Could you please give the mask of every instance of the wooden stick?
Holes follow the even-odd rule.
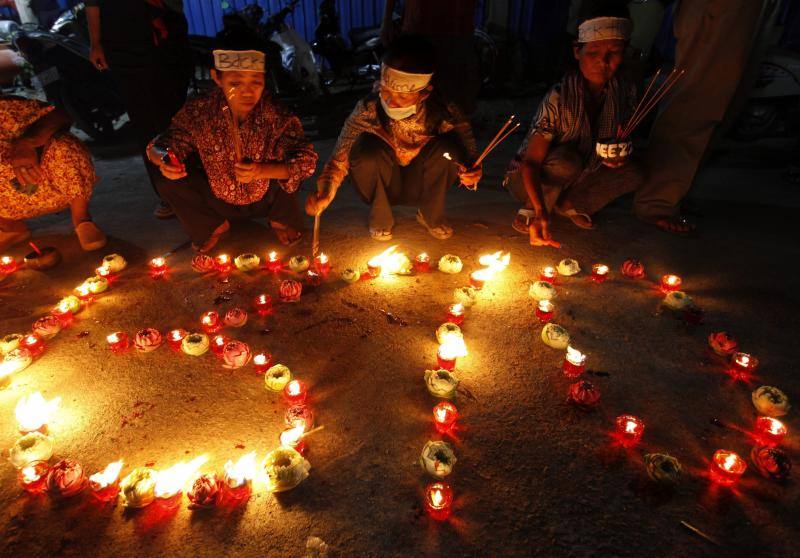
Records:
[[[487,147],[483,154],[477,159],[473,166],[479,165],[488,154],[493,150],[503,141],[513,133],[520,125],[520,123],[517,123],[495,142]]]
[[[480,154],[475,163],[473,163],[473,167],[479,164],[488,153],[492,149],[490,149],[495,142],[511,124],[515,117],[516,116],[512,114],[490,142],[481,154]]]
[[[685,521],[679,522],[686,528],[693,533],[707,541],[717,546],[721,546],[721,544],[711,537]]]
[[[629,136],[634,130],[644,119],[660,102],[665,96],[674,86],[680,78],[685,73],[685,69],[680,71],[673,71],[661,87],[640,113],[635,121],[631,122],[628,127],[623,133],[624,138]]]
[[[319,239],[320,217],[320,213],[316,212],[314,219],[314,223],[312,243],[312,260],[316,258],[318,254],[319,250]]]
[[[643,104],[654,84],[658,78],[661,72],[661,68],[659,68],[656,74],[655,74],[640,100],[623,129],[627,129],[628,126],[634,119],[638,114]]]

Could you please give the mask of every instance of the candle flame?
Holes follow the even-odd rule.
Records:
[[[554,309],[554,304],[549,300],[540,300],[538,304],[538,307],[540,311],[545,312],[552,312]]]
[[[85,283],[80,285],[74,289],[77,291],[80,296],[86,296],[90,294],[90,287],[86,284]]]
[[[118,460],[107,465],[103,471],[92,474],[89,478],[89,480],[97,491],[98,490],[105,488],[115,482],[119,476],[123,465],[123,460]]]
[[[229,256],[226,254],[222,254],[218,256],[217,257],[217,262],[221,264],[226,264],[229,260]]]
[[[666,279],[666,283],[671,286],[675,286],[680,280],[677,276],[673,275],[668,275]]]
[[[328,262],[328,256],[325,254],[321,252],[318,257],[318,260],[320,264],[324,264]]]
[[[115,343],[119,342],[119,336],[117,333],[108,334],[106,338],[108,343]]]
[[[165,258],[161,257],[156,257],[151,260],[150,263],[152,267],[162,267],[167,264]]]
[[[224,345],[226,342],[225,337],[221,335],[219,335],[214,338],[214,343],[219,346]]]
[[[463,337],[453,335],[445,338],[443,343],[439,346],[438,353],[444,360],[453,360],[457,358],[468,356],[468,351]]]
[[[742,353],[741,353],[736,356],[736,360],[737,364],[742,365],[740,366],[747,367],[750,363],[751,359],[750,355]]]
[[[730,454],[725,457],[723,464],[723,468],[728,471],[732,470],[736,465],[738,458],[735,454]]]
[[[636,432],[638,425],[635,421],[631,420],[627,420],[626,423],[625,427],[626,433],[632,434]]]
[[[193,474],[207,461],[207,456],[202,455],[187,463],[182,461],[163,471],[158,471],[155,486],[155,496],[161,498],[169,498],[182,491],[185,485]]]
[[[505,255],[501,250],[491,254],[484,254],[479,257],[479,264],[485,267],[472,273],[471,276],[476,279],[482,281],[489,281],[497,274],[506,269],[510,262],[510,253],[506,252]]]
[[[378,255],[369,260],[368,265],[371,267],[380,269],[380,276],[384,277],[397,274],[403,270],[403,266],[408,262],[407,257],[401,252],[397,251],[397,245],[393,245],[388,248]]]
[[[301,387],[300,383],[296,380],[291,380],[287,386],[287,393],[292,396],[299,395],[301,391]]]
[[[452,305],[451,305],[449,309],[450,313],[456,316],[463,314],[464,310],[463,304],[461,303],[456,303]]]
[[[19,425],[19,429],[24,432],[30,432],[38,430],[48,423],[51,416],[56,410],[60,404],[61,398],[57,397],[49,401],[45,400],[40,392],[36,392],[30,395],[22,397],[17,404],[15,410],[16,419]]]
[[[256,365],[262,365],[266,364],[267,360],[267,358],[265,354],[260,353],[260,354],[255,355],[253,358],[253,363]]]
[[[204,315],[203,314],[202,320],[201,320],[204,325],[209,325],[213,324],[215,320],[215,316],[214,313],[210,312]]]
[[[273,261],[271,262],[277,261],[278,256],[277,253],[278,252],[272,251],[268,254],[269,261]]]
[[[34,334],[30,334],[25,337],[24,343],[29,346],[33,346],[37,344],[40,341],[38,337]]]
[[[608,265],[602,264],[595,264],[594,269],[595,273],[599,275],[604,275],[608,273],[609,269]]]
[[[437,508],[441,506],[443,502],[444,498],[442,491],[438,488],[434,488],[430,494],[430,500],[433,507]]]
[[[779,434],[784,432],[785,428],[782,422],[773,418],[769,418],[769,425],[767,429],[769,433],[774,434]]]
[[[436,409],[436,417],[438,422],[444,422],[447,418],[448,412],[446,408],[440,407]]]
[[[224,468],[228,484],[235,488],[253,479],[255,476],[257,468],[255,451],[241,457],[235,464],[230,459],[225,463]]]
[[[69,304],[66,300],[62,300],[57,304],[56,309],[59,313],[65,314],[70,311],[69,308]]]
[[[420,261],[427,261],[429,260],[429,256],[426,252],[422,252],[417,256],[417,260]]]
[[[452,161],[452,158],[449,152],[444,152],[443,155],[444,158],[450,161]]]
[[[183,332],[180,330],[171,330],[170,335],[172,340],[175,341],[181,340],[184,336]]]
[[[305,432],[305,421],[300,421],[292,428],[283,431],[280,435],[280,442],[282,446],[295,447],[302,438]]]
[[[23,483],[28,484],[32,483],[40,479],[41,475],[36,471],[36,467],[31,465],[26,465],[22,470],[22,477]]]
[[[556,272],[555,268],[551,266],[548,266],[543,268],[543,270],[542,274],[545,276],[550,278],[555,277],[556,273]]]
[[[566,357],[567,361],[576,366],[581,366],[585,364],[587,356],[579,350],[574,348],[569,344],[566,351]]]

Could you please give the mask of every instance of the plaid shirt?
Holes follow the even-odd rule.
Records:
[[[193,150],[199,154],[213,192],[218,198],[235,205],[247,205],[261,200],[270,186],[270,179],[259,179],[246,184],[238,184],[234,173],[235,155],[232,124],[227,112],[227,104],[220,89],[216,89],[209,95],[189,100],[173,119],[167,131],[157,138],[158,144],[173,150],[183,162]],[[276,181],[287,193],[295,192],[302,181],[314,173],[318,156],[311,143],[305,139],[300,120],[283,107],[264,96],[239,126],[243,158],[256,162],[283,162],[288,166],[289,179]]]

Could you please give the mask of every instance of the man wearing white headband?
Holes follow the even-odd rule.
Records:
[[[460,180],[465,186],[476,187],[481,175],[481,168],[469,168],[476,155],[476,146],[470,125],[455,105],[443,101],[430,84],[432,76],[432,52],[425,42],[411,37],[404,37],[396,42],[384,57],[380,79],[375,91],[360,101],[346,121],[333,152],[317,181],[317,192],[306,199],[306,210],[309,215],[316,215],[329,207],[348,172],[360,197],[370,205],[369,228],[372,238],[383,241],[391,239],[394,220],[391,205],[403,205],[417,207],[417,220],[434,238],[445,239],[452,235],[452,229],[444,220],[446,190]],[[452,160],[444,158],[446,152]]]
[[[514,229],[529,236],[531,245],[561,247],[550,235],[551,212],[555,212],[583,229],[593,228],[592,215],[623,194],[636,190],[642,182],[642,173],[639,165],[627,157],[629,146],[614,146],[614,153],[625,154],[611,160],[598,158],[596,144],[604,145],[616,135],[635,109],[636,89],[617,75],[631,30],[626,8],[617,8],[587,19],[579,26],[577,40],[572,49],[579,69],[569,72],[543,98],[533,119],[528,134],[508,168],[504,184],[515,198],[523,204],[513,222]]]
[[[210,71],[218,87],[208,95],[189,100],[173,119],[169,129],[150,143],[148,156],[168,180],[158,186],[162,197],[170,203],[197,251],[210,251],[229,230],[229,221],[265,217],[283,245],[290,245],[300,241],[304,222],[294,194],[303,180],[314,173],[317,157],[312,145],[305,139],[299,119],[283,107],[274,103],[265,90],[265,55],[250,46],[258,43],[257,38],[237,32],[224,33],[218,39],[221,48],[213,51],[215,68]]]

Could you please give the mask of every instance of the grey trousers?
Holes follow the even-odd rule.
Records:
[[[371,228],[390,229],[394,223],[391,205],[417,206],[430,227],[438,227],[444,219],[446,191],[458,179],[456,166],[442,156],[449,151],[455,160],[461,160],[462,150],[458,141],[448,133],[430,140],[410,164],[404,167],[398,163],[391,147],[383,140],[372,134],[364,133],[357,139],[350,152],[350,177],[361,199],[371,205],[369,223]]]
[[[641,165],[637,160],[632,160],[622,167],[614,168],[603,166],[594,171],[584,171],[583,159],[571,145],[563,144],[550,149],[541,169],[541,185],[545,208],[550,212],[560,202],[569,201],[577,212],[593,215],[614,200],[627,193],[635,191],[641,186],[644,177]],[[529,201],[523,182],[520,170],[507,177],[505,184],[511,194],[524,205]]]
[[[699,165],[717,125],[722,121],[744,72],[765,0],[682,0],[677,8],[674,29],[677,40],[676,67],[684,69],[686,73],[667,97],[651,131],[646,163],[649,178],[635,196],[634,211],[638,218],[651,222],[677,215],[680,201],[690,189]]]

